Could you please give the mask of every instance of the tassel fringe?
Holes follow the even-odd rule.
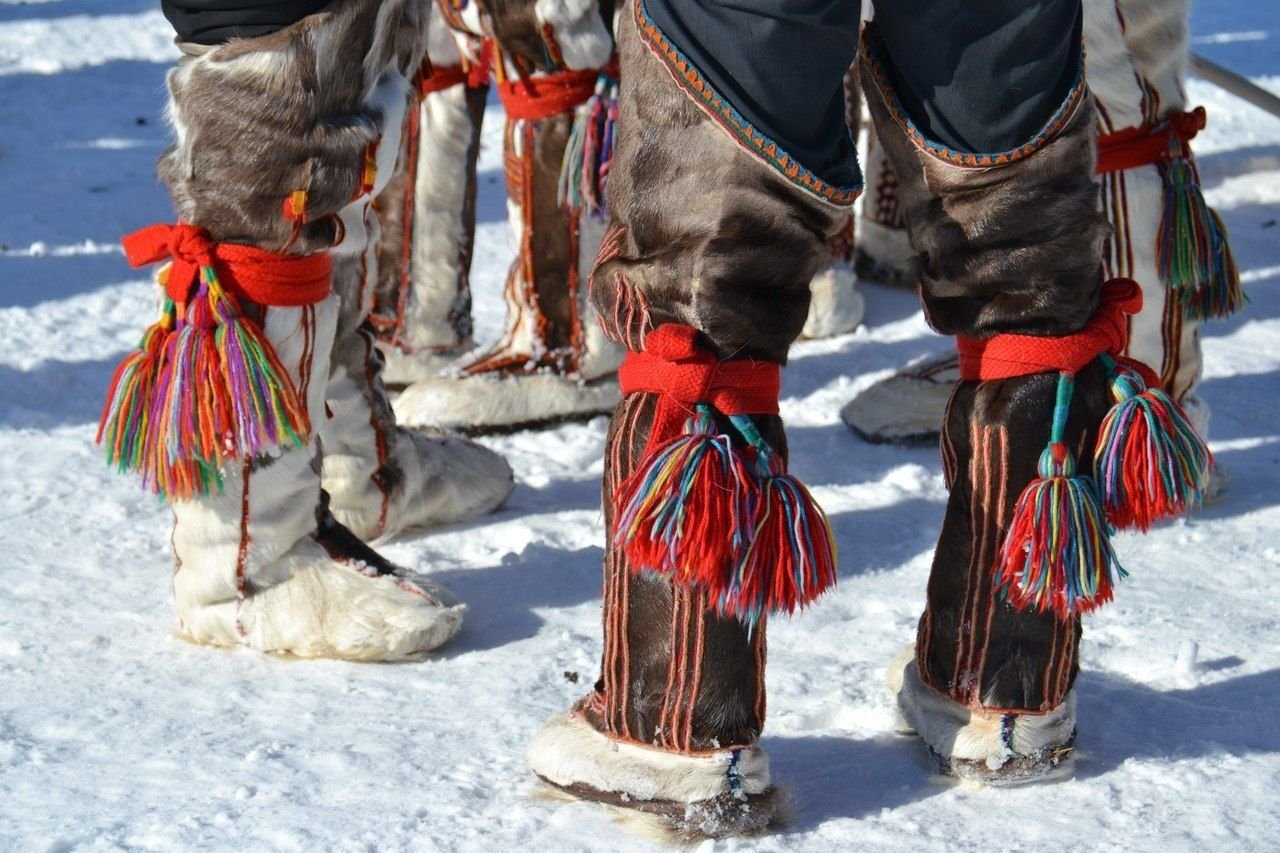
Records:
[[[1166,162],[1162,168],[1165,190],[1165,208],[1157,240],[1158,264],[1161,277],[1175,293],[1188,319],[1203,319],[1228,316],[1243,307],[1247,300],[1242,288],[1239,273],[1222,220],[1204,199],[1197,170],[1189,158],[1178,156]]]
[[[577,111],[563,157],[558,186],[558,200],[563,209],[575,212],[582,211],[602,218],[604,209],[606,178],[613,158],[614,130],[618,108],[617,97],[618,85],[616,80],[606,75],[600,75],[594,93]]]
[[[1212,455],[1179,405],[1158,387],[1148,387],[1138,372],[1120,367],[1108,358],[1106,363],[1112,375],[1112,392],[1116,403],[1102,421],[1095,452],[1094,475],[1102,490],[1102,502],[1108,519],[1117,528],[1135,528],[1145,532],[1156,521],[1185,514],[1202,500],[1208,485],[1213,465]]]
[[[623,484],[618,495],[615,543],[638,570],[654,572],[682,585],[706,589],[718,612],[754,625],[764,614],[795,611],[808,605],[836,583],[836,545],[827,518],[803,484],[789,474],[747,415],[730,415],[730,421],[752,449],[745,451],[735,448],[729,436],[717,432],[711,409],[701,404],[686,425],[686,433],[658,447]],[[747,453],[754,453],[754,465],[748,462]]]
[[[166,297],[161,318],[145,332],[137,350],[124,358],[113,377],[96,438],[105,447],[108,462],[120,472],[139,472],[147,489],[168,500],[181,500],[221,492],[221,468],[229,459],[257,455],[275,444],[301,446],[311,431],[308,416],[287,373],[257,324],[242,316],[237,301],[223,290],[212,267],[203,267],[196,295],[181,307]]]
[[[730,563],[749,535],[748,523],[755,491],[748,468],[733,448],[729,436],[717,434],[710,410],[701,405],[686,425],[686,432],[656,449],[621,487],[615,539],[633,565],[644,566],[684,585],[706,581],[707,572]]]
[[[1043,613],[1054,612],[1063,622],[1093,610],[1112,599],[1114,585],[1127,574],[1119,564],[1110,543],[1110,532],[1095,484],[1089,476],[1076,473],[1075,459],[1063,441],[1074,381],[1071,373],[1060,373],[1050,444],[1041,455],[1038,478],[1029,483],[1018,499],[996,568],[996,594],[1019,609],[1030,609]]]

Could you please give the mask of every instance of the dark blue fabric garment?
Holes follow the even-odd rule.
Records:
[[[881,0],[870,30],[907,114],[925,137],[965,153],[995,153],[1015,148],[1033,139],[1066,99],[1080,74],[1081,0]],[[830,184],[854,184],[858,171],[845,123],[843,77],[858,54],[859,0],[643,0],[646,12],[657,27],[750,124]]]
[[[325,8],[332,0],[161,0],[161,8],[181,41],[207,45],[220,44],[234,37],[249,38],[273,33]]]

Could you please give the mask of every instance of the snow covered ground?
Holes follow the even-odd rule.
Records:
[[[0,0],[0,842],[0,849],[642,849],[598,810],[536,798],[519,753],[536,725],[583,693],[597,673],[602,530],[597,494],[605,420],[490,440],[515,466],[520,485],[506,508],[483,523],[450,528],[385,549],[394,560],[432,572],[472,605],[462,635],[439,657],[396,667],[284,660],[190,646],[172,635],[168,511],[104,466],[90,436],[111,369],[151,317],[152,285],[125,265],[114,241],[126,231],[171,217],[152,165],[164,145],[161,80],[175,53],[154,0]],[[1212,445],[1231,480],[1227,493],[1192,520],[1118,543],[1131,574],[1116,603],[1088,621],[1082,652],[1079,756],[1070,780],[1015,790],[969,790],[932,777],[918,743],[894,737],[884,666],[913,633],[945,495],[937,452],[866,446],[839,424],[837,410],[855,392],[910,357],[940,348],[908,296],[867,286],[867,326],[851,336],[800,346],[783,382],[795,466],[830,512],[843,554],[841,588],[807,615],[771,625],[770,717],[764,742],[799,808],[792,827],[741,849],[1028,847],[1185,850],[1279,848],[1280,707],[1280,409],[1280,122],[1196,81],[1191,101],[1208,105],[1212,126],[1196,141],[1210,197],[1229,224],[1254,303],[1240,317],[1208,328],[1203,395],[1213,407]],[[1265,0],[1196,0],[1196,49],[1280,91],[1280,5]],[[486,131],[475,282],[481,336],[497,335],[500,280],[512,248],[502,218],[499,121],[494,113]],[[1198,664],[1178,666],[1179,648],[1197,642]]]

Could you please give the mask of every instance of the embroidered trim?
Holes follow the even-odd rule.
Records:
[[[664,63],[675,80],[710,117],[723,127],[742,148],[763,160],[799,188],[837,206],[851,206],[863,190],[863,183],[843,187],[830,184],[802,165],[773,140],[755,128],[706,80],[689,59],[672,44],[648,15],[644,0],[632,0],[633,15],[641,37],[647,45]]]
[[[917,148],[949,164],[969,168],[984,168],[1008,165],[1034,154],[1061,131],[1075,115],[1085,95],[1083,47],[1079,61],[1076,81],[1064,102],[1044,126],[1030,141],[1019,147],[998,153],[971,153],[957,151],[930,139],[921,133],[905,111],[884,66],[868,35],[864,33],[862,40],[863,65],[891,116],[906,133]]]

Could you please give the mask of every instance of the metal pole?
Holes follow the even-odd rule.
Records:
[[[1190,55],[1191,69],[1196,75],[1238,97],[1275,116],[1280,119],[1280,97],[1258,86],[1248,79],[1213,62],[1196,53]]]

